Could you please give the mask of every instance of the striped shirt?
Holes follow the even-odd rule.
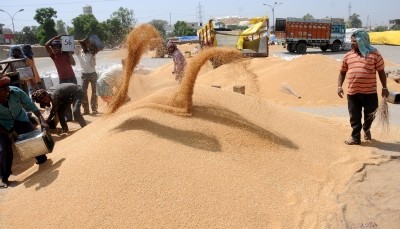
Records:
[[[379,71],[384,70],[384,61],[381,55],[378,51],[370,53],[368,53],[367,58],[364,57],[353,50],[350,50],[344,57],[340,71],[341,73],[345,73],[347,75],[348,83],[348,94],[353,95],[357,93],[366,94],[370,94],[377,93],[377,87],[376,72]]]

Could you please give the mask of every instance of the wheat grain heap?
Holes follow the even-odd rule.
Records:
[[[398,125],[391,127],[390,136],[373,135],[377,140],[359,147],[350,147],[342,143],[351,132],[347,118],[324,117],[294,111],[290,106],[343,106],[347,102],[336,95],[337,78],[340,62],[322,55],[305,55],[290,61],[274,57],[250,59],[242,59],[236,50],[210,49],[188,59],[188,66],[182,85],[177,85],[171,73],[172,63],[156,69],[149,75],[132,75],[132,71],[145,51],[141,43],[130,42],[142,36],[158,37],[150,27],[139,27],[128,36],[126,55],[129,61],[125,74],[125,82],[111,111],[79,131],[57,143],[48,163],[37,168],[32,161],[24,163],[24,170],[17,166],[10,180],[15,182],[13,187],[1,191],[0,225],[4,228],[342,228],[346,227],[359,228],[363,225],[377,225],[381,228],[394,228],[399,225],[400,200],[398,195],[400,188],[399,162],[394,159],[399,150],[400,132]],[[229,63],[213,70],[207,59],[215,56],[226,58]],[[282,92],[281,84],[288,84],[301,98]],[[236,85],[245,85],[246,95],[235,93],[231,88]],[[121,104],[126,94],[133,98],[129,103]],[[389,173],[391,181],[385,183]],[[101,107],[105,112],[106,108],[103,103]],[[389,82],[389,87],[397,86]]]

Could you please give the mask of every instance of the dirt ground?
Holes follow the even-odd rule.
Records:
[[[336,95],[338,71],[341,61],[326,55],[314,54],[282,59],[282,46],[272,46],[269,58],[246,59],[213,69],[209,62],[202,62],[202,54],[187,58],[190,71],[180,86],[172,74],[173,61],[154,69],[147,75],[132,75],[129,82],[128,96],[133,99],[111,114],[107,114],[107,105],[99,99],[99,115],[84,115],[89,125],[82,129],[75,123],[70,123],[70,134],[60,134],[54,131],[55,148],[44,165],[38,166],[31,160],[14,163],[11,188],[0,190],[0,224],[10,228],[207,228],[400,228],[400,125],[391,125],[389,133],[383,133],[378,121],[373,125],[373,141],[363,141],[360,146],[348,146],[342,142],[350,136],[348,116],[326,116],[296,111],[292,107],[345,107],[347,102]],[[116,50],[109,54],[110,60],[126,56],[126,50]],[[400,91],[400,85],[388,78],[388,89]],[[194,50],[194,45],[179,45],[182,52]],[[245,87],[245,94],[235,93],[233,87]],[[400,105],[389,104],[389,111],[398,112]],[[397,67],[397,62],[387,58],[386,65]],[[172,101],[185,101],[179,108],[172,106]],[[189,114],[182,111],[184,106],[190,106]],[[151,58],[154,53],[148,52],[145,57]],[[291,93],[284,92],[284,88],[291,88]]]

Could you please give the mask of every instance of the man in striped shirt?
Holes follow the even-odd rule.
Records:
[[[387,97],[389,93],[386,84],[386,75],[384,69],[384,61],[381,55],[375,48],[371,46],[368,33],[364,31],[356,31],[351,38],[351,42],[352,50],[345,55],[343,60],[338,79],[338,94],[342,99],[344,94],[342,87],[344,80],[347,75],[348,85],[347,92],[348,108],[350,116],[350,122],[352,129],[351,138],[345,141],[346,144],[351,145],[359,145],[361,142],[361,130],[364,130],[364,140],[371,140],[371,133],[370,129],[374,118],[374,114],[378,106],[378,99],[376,73],[377,71],[382,85],[382,97]],[[364,123],[362,123],[362,117],[364,114]]]

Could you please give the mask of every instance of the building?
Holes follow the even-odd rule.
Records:
[[[0,23],[0,44],[4,44],[5,42],[5,37],[3,33],[3,26],[5,25]]]
[[[11,29],[2,27],[5,25],[0,23],[0,44],[11,44],[13,42],[14,38],[14,36]]]
[[[216,23],[223,27],[228,28],[230,26],[237,26],[244,23],[244,22],[249,21],[249,18],[247,18],[239,16],[226,16],[228,17],[223,17],[215,18]]]
[[[86,15],[93,15],[92,8],[90,5],[87,5],[83,7],[83,14]]]

